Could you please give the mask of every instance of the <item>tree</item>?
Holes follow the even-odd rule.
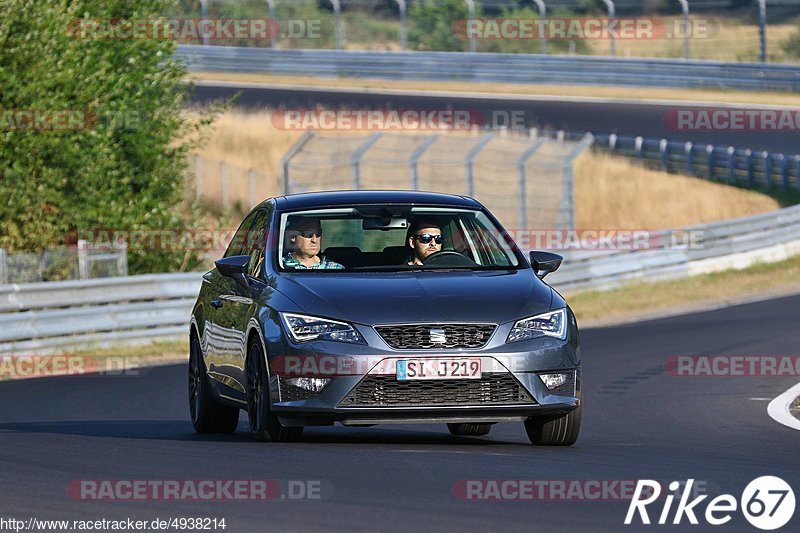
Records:
[[[469,17],[470,13],[464,0],[421,0],[411,5],[408,12],[409,23],[409,42],[412,47],[421,50],[448,51],[465,51],[466,37],[457,30],[460,24],[462,28],[466,27],[464,23]],[[481,17],[480,5],[477,1],[474,17]]]
[[[163,12],[164,0],[4,0],[0,9],[0,180],[0,248],[36,251],[68,242],[75,233],[99,229],[134,231],[155,231],[182,228],[187,221],[181,210],[189,144],[184,140],[213,117],[208,113],[193,123],[182,112],[187,89],[183,82],[185,69],[171,57],[176,42],[154,38],[124,39],[98,39],[75,32],[78,19],[153,19]],[[193,259],[181,251],[131,250],[129,256],[131,272],[165,271],[194,267]],[[62,122],[65,116],[70,120],[66,127]]]

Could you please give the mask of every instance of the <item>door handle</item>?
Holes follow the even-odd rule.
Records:
[[[210,304],[213,308],[218,309],[223,307],[223,303],[222,300],[218,299],[215,299],[211,301]]]

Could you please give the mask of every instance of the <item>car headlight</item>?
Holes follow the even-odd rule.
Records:
[[[305,315],[289,313],[279,313],[292,339],[296,342],[305,342],[313,340],[325,340],[361,344],[366,344],[365,340],[353,326],[349,323]]]
[[[566,309],[562,308],[555,311],[552,311],[517,321],[508,336],[507,342],[514,342],[548,336],[563,340],[566,336],[566,330],[567,316]]]

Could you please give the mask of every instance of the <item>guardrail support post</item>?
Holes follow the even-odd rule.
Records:
[[[547,42],[547,38],[546,31],[541,30],[541,25],[540,28],[541,33],[540,38],[540,51],[543,55],[548,53]],[[546,19],[546,6],[544,0],[533,0],[538,7],[540,19]]]
[[[519,192],[520,194],[520,227],[523,231],[527,229],[527,182],[525,168],[526,163],[541,146],[546,141],[543,139],[536,139],[527,150],[525,150],[518,161]]]
[[[736,151],[733,146],[729,146],[727,150],[728,161],[729,169],[729,183],[734,184],[736,183],[736,157],[735,153]]]
[[[493,134],[489,133],[484,135],[472,149],[467,153],[465,161],[467,185],[467,195],[471,197],[475,196],[474,162],[477,157],[483,148],[494,138]]]
[[[475,0],[464,0],[467,5],[470,19],[475,19]],[[476,45],[476,40],[474,35],[470,34],[469,36],[469,51],[475,53],[477,48]]]
[[[119,248],[119,254],[117,260],[117,276],[128,276],[127,247],[127,241],[123,239]]]
[[[684,32],[684,55],[685,59],[689,59],[690,57],[689,39],[691,34],[689,16],[689,5],[688,0],[677,0],[681,5],[682,10],[683,14]]]
[[[794,159],[795,165],[795,171],[796,175],[795,188],[799,190],[800,190],[800,155],[795,155]]]
[[[84,239],[79,239],[77,242],[78,262],[79,278],[81,280],[86,280],[89,278],[88,259],[88,241]]]
[[[409,161],[410,171],[411,186],[413,190],[418,191],[419,189],[418,162],[427,149],[439,138],[438,134],[434,134],[420,144],[420,145],[413,153]]]
[[[611,57],[616,56],[616,49],[615,45],[614,32],[616,23],[615,18],[615,6],[613,0],[603,0],[607,8],[609,17],[611,22],[611,32],[609,33],[610,39]]]
[[[684,146],[685,154],[685,170],[686,174],[690,176],[694,175],[693,162],[693,143],[690,141],[685,143],[685,148]]]
[[[290,167],[291,161],[309,140],[313,137],[313,133],[311,130],[307,130],[297,142],[284,156],[281,161],[281,173],[282,195],[291,194],[290,179]]]
[[[608,140],[609,151],[613,154],[616,149],[616,147],[618,138],[617,134],[613,133],[609,135]]]
[[[764,157],[765,181],[766,181],[765,186],[770,187],[773,185],[772,175],[773,173],[772,155],[768,151],[763,151],[762,153],[763,159]]]
[[[637,136],[635,139],[635,143],[634,147],[636,154],[637,160],[642,160],[644,156],[644,138],[641,136]]]
[[[662,170],[666,172],[669,168],[669,141],[666,139],[661,139],[659,144],[660,156],[660,161]]]
[[[785,154],[780,154],[780,164],[782,180],[783,188],[784,191],[788,191],[790,188],[789,172],[788,159]]]
[[[754,162],[753,152],[750,148],[745,151],[747,169],[748,183],[749,188],[755,188]]]
[[[9,284],[8,261],[7,250],[3,248],[0,248],[0,284]]]
[[[398,5],[399,10],[400,22],[400,28],[401,50],[406,52],[407,48],[407,7],[406,0],[394,0]]]
[[[707,165],[707,180],[713,180],[714,176],[715,169],[714,150],[714,146],[710,144],[706,145]]]
[[[759,30],[760,36],[761,58],[762,63],[767,61],[767,53],[766,30],[766,0],[758,0],[759,8]]]
[[[360,161],[364,153],[382,136],[382,132],[376,132],[371,135],[368,138],[365,142],[354,151],[351,162],[352,168],[353,190],[359,190],[361,185],[360,182]]]

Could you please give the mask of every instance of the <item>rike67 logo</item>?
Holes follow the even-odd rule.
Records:
[[[732,495],[726,494],[719,495],[707,502],[704,514],[700,510],[700,505],[709,495],[700,495],[690,500],[694,478],[687,481],[682,492],[678,494],[682,483],[675,481],[669,484],[669,493],[663,500],[663,506],[656,523],[662,525],[669,523],[676,525],[681,524],[684,517],[691,525],[698,525],[698,514],[710,525],[722,525],[728,523],[739,508],[746,519],[753,526],[762,530],[774,530],[782,527],[790,521],[795,511],[795,496],[791,487],[783,479],[773,476],[762,476],[751,481],[744,490],[739,501]],[[661,484],[654,480],[639,480],[629,507],[624,524],[629,525],[634,523],[637,512],[642,524],[651,525],[651,520],[647,506],[661,500],[662,494]],[[677,495],[679,500],[673,515],[672,506]]]

